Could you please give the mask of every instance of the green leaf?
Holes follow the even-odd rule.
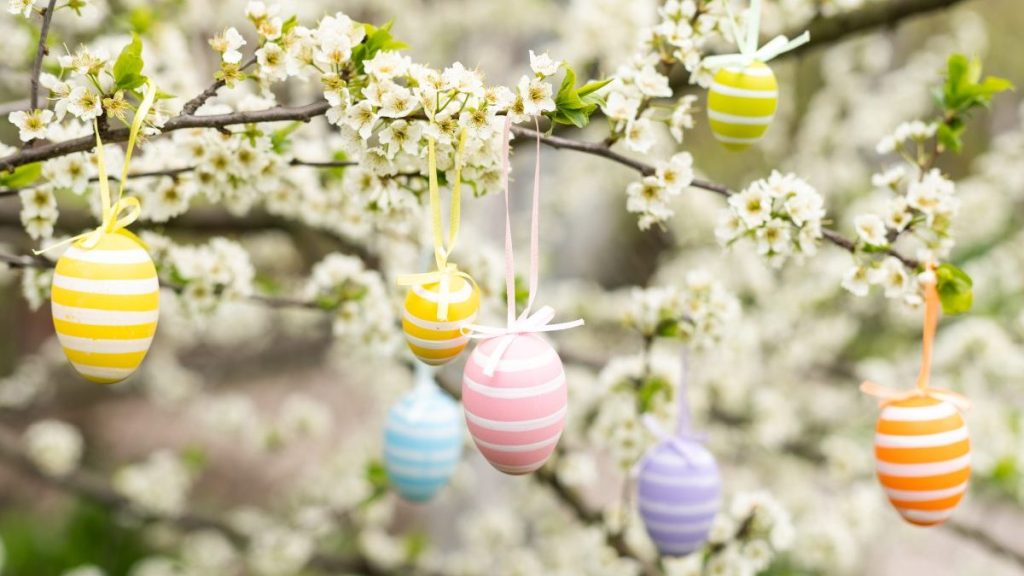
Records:
[[[1011,82],[1003,78],[990,76],[982,79],[982,65],[978,58],[970,59],[961,54],[952,54],[948,60],[947,65],[947,73],[942,92],[941,102],[948,115],[962,115],[974,108],[989,106],[993,97],[997,94],[1015,88]]]
[[[937,133],[937,139],[942,149],[949,150],[955,153],[959,153],[962,149],[962,135],[965,129],[965,125],[960,120],[954,120],[947,123],[940,124]]]
[[[13,172],[0,175],[0,186],[7,188],[24,188],[33,184],[41,175],[42,163],[36,162],[17,167]]]
[[[944,313],[950,315],[960,314],[969,311],[973,303],[973,282],[970,276],[954,265],[946,263],[939,266],[936,272],[937,282],[937,289]]]
[[[659,395],[663,394],[667,397],[671,396],[672,388],[668,381],[660,377],[648,377],[641,385],[637,394],[638,407],[641,414],[650,412],[654,407],[655,401]]]
[[[285,35],[298,24],[298,20],[297,16],[293,15],[283,22],[281,29],[282,35]]]
[[[565,64],[565,74],[559,90],[555,97],[556,110],[550,116],[553,122],[559,124],[571,125],[582,128],[588,124],[591,116],[603,102],[603,98],[596,94],[597,90],[608,84],[612,80],[592,81],[581,87],[576,87],[576,72],[569,66]]]
[[[271,133],[271,144],[273,149],[276,153],[280,154],[287,151],[291,144],[289,136],[303,124],[300,122],[293,122],[288,125]]]
[[[138,35],[133,33],[132,41],[121,51],[113,67],[115,86],[118,89],[133,90],[143,85],[147,79],[141,73],[143,68],[142,49],[142,44]]]
[[[369,503],[378,499],[386,493],[388,489],[389,483],[387,471],[382,460],[378,459],[373,459],[367,462],[364,472],[364,476],[372,488],[372,493],[365,499],[363,503]]]
[[[368,24],[364,24],[366,31],[366,37],[363,42],[352,50],[351,59],[356,66],[358,72],[363,74],[365,62],[371,60],[378,52],[389,50],[395,51],[407,49],[408,45],[393,38],[390,31],[394,21],[392,20],[378,28]]]
[[[599,90],[613,81],[614,81],[614,78],[603,79],[605,80],[591,81],[577,89],[577,93],[582,97],[586,96]]]
[[[182,462],[189,471],[196,475],[203,471],[206,467],[209,461],[209,457],[206,451],[201,445],[191,445],[183,448],[179,456]]]

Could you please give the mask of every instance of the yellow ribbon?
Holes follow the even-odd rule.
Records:
[[[432,230],[436,270],[424,273],[399,275],[396,281],[399,286],[419,286],[435,283],[439,284],[438,320],[443,321],[448,319],[448,298],[451,280],[455,276],[463,278],[475,286],[475,282],[467,273],[460,271],[454,263],[449,263],[448,258],[453,250],[459,232],[462,176],[462,164],[466,130],[462,129],[459,135],[455,161],[455,182],[452,189],[448,240],[446,245],[443,232],[441,198],[437,179],[436,158],[436,145],[433,138],[428,137],[428,174],[429,198],[432,214]]]
[[[962,412],[968,411],[972,405],[965,396],[949,390],[930,387],[929,383],[934,339],[940,310],[940,301],[934,279],[924,284],[925,294],[925,315],[922,339],[922,362],[915,388],[910,390],[900,390],[886,387],[870,381],[864,381],[859,388],[863,393],[877,398],[881,407],[897,402],[917,397],[928,397],[951,403]],[[934,274],[936,267],[932,262],[927,268]]]
[[[105,163],[103,146],[97,120],[93,121],[96,140],[96,155],[102,211],[100,225],[96,228],[42,249],[32,251],[37,255],[62,246],[80,241],[80,246],[86,249],[93,249],[107,233],[127,232],[124,228],[134,222],[142,212],[139,200],[134,197],[124,198],[123,195],[128,176],[129,165],[138,134],[155,99],[157,88],[151,83],[147,82],[145,93],[133,119],[126,149],[116,202],[111,203],[111,196]]]

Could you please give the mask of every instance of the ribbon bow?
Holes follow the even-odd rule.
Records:
[[[522,334],[559,331],[584,325],[583,319],[551,324],[556,312],[549,306],[543,306],[531,315],[531,311],[537,290],[539,274],[539,201],[540,179],[540,134],[538,120],[534,117],[536,140],[536,156],[532,202],[529,290],[527,305],[521,314],[516,315],[514,254],[512,245],[509,191],[509,139],[512,119],[506,116],[502,134],[502,173],[506,211],[505,244],[505,260],[507,307],[507,324],[504,328],[470,324],[462,330],[472,338],[484,338],[503,337],[484,367],[484,373],[488,376],[493,376],[498,363],[516,337]]]
[[[454,263],[449,263],[448,258],[453,250],[458,235],[460,222],[461,177],[463,153],[465,141],[465,131],[461,130],[459,137],[455,163],[455,182],[452,192],[448,241],[446,246],[443,235],[440,195],[436,172],[436,157],[435,142],[432,137],[428,137],[428,169],[429,195],[432,214],[432,229],[436,270],[424,273],[399,275],[396,281],[399,286],[419,286],[436,283],[439,285],[437,320],[444,321],[448,319],[450,284],[453,277],[461,277],[476,287],[475,281],[467,273],[460,271]]]
[[[728,14],[728,20],[736,43],[739,49],[739,53],[710,56],[703,60],[702,65],[711,70],[716,70],[727,67],[733,67],[746,68],[754,62],[766,63],[776,57],[809,42],[810,38],[810,32],[806,31],[791,40],[784,35],[778,35],[759,48],[757,45],[759,34],[761,14],[761,0],[751,0],[750,14],[745,33],[741,32],[728,2],[724,3]]]
[[[136,197],[123,198],[125,186],[128,178],[129,164],[139,131],[155,99],[157,88],[148,80],[142,101],[136,111],[131,127],[120,180],[117,200],[112,204],[108,178],[105,163],[105,156],[97,120],[93,120],[96,143],[96,155],[102,211],[100,225],[94,229],[49,246],[41,250],[32,250],[37,255],[62,246],[81,241],[78,245],[88,250],[96,247],[105,235],[120,231],[135,221],[141,213],[141,205]]]
[[[863,393],[878,399],[879,406],[883,407],[893,403],[917,397],[927,397],[951,403],[962,413],[970,409],[971,403],[965,396],[951,390],[929,387],[933,345],[940,309],[940,302],[934,278],[935,264],[931,263],[927,266],[933,277],[924,283],[925,297],[925,315],[922,340],[922,362],[915,389],[903,390],[886,387],[871,381],[864,381],[859,388]]]

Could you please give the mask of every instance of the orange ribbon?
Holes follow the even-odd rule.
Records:
[[[933,346],[940,310],[940,302],[934,278],[924,283],[925,299],[925,315],[922,340],[922,361],[916,387],[910,390],[902,390],[886,387],[871,381],[864,381],[859,388],[863,393],[878,399],[880,407],[917,397],[927,397],[951,403],[961,412],[967,412],[972,405],[965,396],[953,391],[929,386]],[[937,266],[932,262],[927,268],[934,275]]]

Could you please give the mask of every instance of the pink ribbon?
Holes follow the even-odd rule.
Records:
[[[539,209],[541,140],[538,120],[534,118],[536,138],[536,156],[532,206],[529,282],[529,293],[526,307],[520,315],[516,314],[514,257],[511,230],[509,179],[509,139],[512,119],[506,116],[502,134],[502,178],[506,211],[505,244],[505,261],[507,304],[507,325],[503,327],[494,327],[472,324],[465,327],[464,331],[472,338],[485,338],[503,337],[483,368],[486,376],[493,376],[499,362],[514,340],[521,334],[560,331],[584,325],[583,319],[551,324],[556,312],[548,305],[530,314],[538,286],[539,268]]]

